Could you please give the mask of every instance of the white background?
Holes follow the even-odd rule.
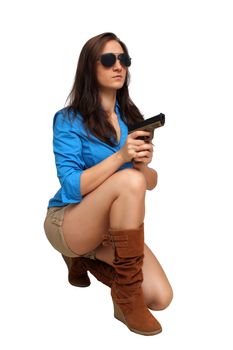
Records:
[[[232,260],[232,201],[233,191],[232,148],[232,98],[233,72],[232,35],[233,31],[231,1],[180,1],[71,1],[9,1],[1,1],[0,15],[1,51],[0,79],[1,85],[1,226],[1,337],[2,349],[77,349],[81,347],[100,349],[142,349],[232,349]],[[145,226],[146,241],[161,263],[174,289],[174,301],[165,311],[153,312],[163,326],[163,332],[157,336],[147,337],[134,334],[113,317],[110,290],[91,277],[92,285],[88,288],[76,288],[68,285],[66,267],[59,254],[50,245],[45,236],[43,226],[47,202],[59,188],[52,150],[52,119],[56,111],[63,107],[73,82],[79,52],[88,39],[105,31],[114,31],[127,45],[132,59],[130,93],[133,100],[147,118],[161,112],[166,114],[166,125],[156,131],[154,157],[150,166],[156,169],[159,175],[158,186],[151,192],[147,191]]]

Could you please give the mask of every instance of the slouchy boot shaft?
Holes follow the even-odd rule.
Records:
[[[114,252],[114,259],[113,264],[116,274],[111,288],[111,292],[114,308],[114,316],[119,320],[126,324],[131,331],[144,335],[153,335],[159,333],[162,329],[159,323],[148,309],[145,303],[141,286],[143,279],[142,269],[144,254],[144,222],[138,228],[134,229],[116,230],[110,229],[107,235],[104,236],[103,245],[112,245]]]

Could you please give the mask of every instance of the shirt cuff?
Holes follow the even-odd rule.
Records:
[[[63,202],[70,203],[80,202],[81,201],[83,197],[81,193],[80,184],[80,177],[84,170],[78,170],[68,175],[64,180],[62,187],[62,194],[61,192]]]

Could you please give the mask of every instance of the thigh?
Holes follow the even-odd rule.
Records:
[[[132,184],[136,182],[131,180],[134,178],[144,176],[135,169],[124,169],[115,173],[106,180],[94,190],[87,194],[80,203],[69,206],[65,212],[62,227],[64,237],[69,247],[77,254],[84,254],[100,245],[103,239],[103,235],[107,233],[110,225],[109,219],[111,206],[113,202],[117,199],[121,192],[130,190]]]
[[[173,293],[171,286],[165,273],[162,267],[157,259],[153,253],[148,246],[144,243],[144,258],[142,270],[143,272],[143,278],[142,287],[145,301],[149,308],[155,310],[159,310],[163,309],[169,305],[172,299]]]

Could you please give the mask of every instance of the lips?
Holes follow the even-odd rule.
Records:
[[[117,75],[112,78],[122,78],[120,79],[124,78],[120,75]]]

